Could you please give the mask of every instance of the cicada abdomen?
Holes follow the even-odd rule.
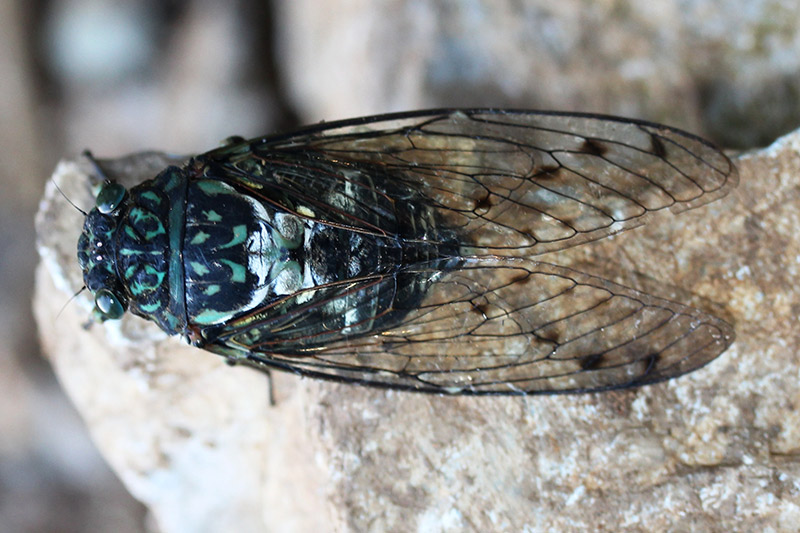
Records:
[[[285,369],[312,376],[417,391],[476,394],[578,392],[639,385],[667,379],[706,364],[733,342],[732,327],[706,312],[534,259],[537,254],[566,248],[640,225],[653,210],[695,207],[724,194],[736,181],[735,168],[722,153],[695,136],[663,126],[619,118],[557,113],[484,110],[418,112],[324,124],[288,135],[238,141],[194,158],[128,191],[113,183],[106,184],[86,220],[78,248],[86,285],[95,297],[98,318],[117,318],[127,310],[158,323],[167,333],[184,335],[195,345],[257,367]]]

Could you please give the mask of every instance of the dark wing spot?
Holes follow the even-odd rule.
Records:
[[[478,200],[476,200],[475,204],[474,211],[479,212],[481,211],[484,212],[488,211],[493,205],[491,198],[491,194],[487,192],[486,196]]]
[[[641,383],[648,383],[650,380],[650,375],[656,370],[661,357],[659,353],[652,353],[641,358],[638,362],[642,369],[638,376],[631,381],[627,386],[635,386]]]
[[[651,152],[658,157],[662,159],[666,157],[667,153],[666,147],[661,139],[655,134],[651,134]]]
[[[511,279],[510,285],[525,285],[531,282],[531,277],[530,273],[523,273]]]
[[[602,143],[596,140],[590,138],[586,138],[581,148],[581,151],[593,155],[598,156],[602,156],[606,154],[608,150]]]
[[[551,330],[549,331],[532,331],[531,334],[538,339],[550,343],[554,345],[561,345],[561,337],[556,330]]]
[[[653,353],[646,356],[642,361],[644,368],[642,375],[644,377],[648,376],[652,372],[656,369],[660,360],[660,353]]]
[[[539,169],[534,176],[538,180],[546,180],[550,179],[557,178],[560,171],[561,167],[554,165],[547,165]]]
[[[488,318],[487,317],[488,306],[484,304],[474,304],[473,302],[471,311],[479,315],[484,318]]]
[[[604,359],[604,354],[600,353],[598,354],[593,354],[580,358],[580,364],[581,368],[586,371],[594,370],[599,369]]]

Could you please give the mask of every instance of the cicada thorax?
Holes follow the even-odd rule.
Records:
[[[200,155],[182,168],[169,167],[155,178],[131,189],[110,214],[95,208],[88,214],[79,246],[79,257],[87,287],[95,294],[109,290],[133,313],[154,321],[167,333],[186,335],[201,347],[215,342],[220,335],[242,335],[248,345],[278,339],[290,328],[295,338],[302,322],[315,325],[308,333],[308,343],[324,342],[325,331],[349,335],[373,332],[379,326],[389,327],[402,317],[390,309],[410,309],[423,297],[425,283],[405,280],[404,268],[456,255],[456,249],[440,239],[431,239],[436,224],[429,209],[411,202],[399,202],[373,185],[361,188],[352,184],[373,178],[366,169],[342,168],[351,178],[340,182],[347,191],[330,190],[309,191],[308,201],[284,194],[280,188],[281,174],[291,168],[280,164],[249,166],[247,172],[258,180],[241,180],[214,162]],[[397,284],[375,283],[375,290],[362,289],[345,298],[338,297],[325,304],[327,295],[346,291],[349,280],[382,279],[395,276]],[[373,221],[363,215],[363,206],[372,204]],[[312,165],[302,172],[330,172]],[[321,212],[319,205],[335,206],[334,212]],[[358,226],[346,224],[358,212]]]
[[[455,256],[456,246],[430,236],[437,230],[432,210],[412,201],[397,202],[398,193],[376,187],[375,182],[388,184],[378,168],[341,165],[334,167],[307,154],[279,153],[267,159],[248,157],[224,166],[209,158],[197,158],[191,171],[185,226],[184,257],[187,314],[190,325],[197,332],[192,341],[213,350],[214,343],[252,347],[273,344],[278,352],[284,339],[307,346],[324,345],[330,337],[353,336],[376,332],[396,324],[407,310],[416,306],[424,293],[426,284],[405,272],[410,266]],[[288,194],[282,185],[288,179],[309,181],[306,195]],[[346,175],[345,179],[331,180],[325,175],[334,172]],[[381,283],[388,277],[397,280],[394,284]],[[329,183],[327,188],[315,187],[313,183]]]

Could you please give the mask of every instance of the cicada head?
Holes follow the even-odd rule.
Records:
[[[122,185],[108,182],[103,185],[97,197],[96,204],[86,217],[82,233],[78,243],[78,260],[83,273],[85,285],[94,296],[95,302],[93,318],[100,321],[120,318],[128,308],[128,298],[117,272],[116,263],[117,252],[115,238],[121,212],[126,211],[125,204],[129,200],[127,191]]]
[[[183,203],[173,204],[172,192],[182,190],[180,169],[169,167],[156,178],[127,191],[122,185],[109,182],[101,186],[95,206],[87,215],[78,245],[78,260],[83,272],[84,283],[95,298],[94,319],[101,321],[120,318],[128,309],[135,314],[154,321],[163,329],[171,334],[182,331],[184,326],[182,302],[175,300],[175,291],[170,290],[169,269],[180,271],[180,265],[170,265],[171,245],[169,227],[170,210],[178,212]]]

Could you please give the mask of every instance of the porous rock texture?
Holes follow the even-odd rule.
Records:
[[[646,226],[545,259],[556,263],[608,265],[611,272],[634,271],[724,305],[737,330],[736,344],[705,368],[675,380],[634,390],[577,396],[488,398],[431,396],[370,389],[274,374],[275,406],[270,404],[268,378],[253,369],[228,367],[220,357],[190,347],[136,316],[84,329],[91,303],[84,292],[64,307],[64,302],[82,285],[74,251],[83,217],[51,186],[38,214],[41,261],[35,308],[45,348],[60,379],[86,421],[97,445],[134,495],[149,506],[163,531],[287,530],[593,530],[600,527],[610,530],[790,530],[800,522],[800,419],[794,407],[800,403],[800,362],[796,324],[800,301],[800,239],[800,131],[763,150],[738,156],[741,186],[724,199],[677,216],[666,214]],[[79,160],[61,162],[53,179],[73,202],[90,206],[89,165]],[[139,181],[167,161],[151,152],[105,163],[126,185]]]

